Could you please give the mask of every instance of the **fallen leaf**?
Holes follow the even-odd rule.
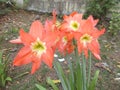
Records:
[[[117,65],[118,68],[120,68],[120,65]]]
[[[62,82],[58,79],[59,80],[51,80],[56,84]]]
[[[95,66],[101,68],[102,68],[110,72],[112,72],[109,67],[107,63],[96,63]]]

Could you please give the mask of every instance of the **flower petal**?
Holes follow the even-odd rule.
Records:
[[[93,32],[92,35],[94,38],[98,38],[100,36],[105,33],[105,28],[101,30],[94,30],[94,34]]]
[[[89,49],[93,54],[96,58],[100,60],[101,59],[100,56],[100,46],[97,40],[95,40],[91,42],[88,46]]]
[[[42,61],[51,68],[52,68],[52,64],[54,56],[53,52],[51,48],[48,48],[46,52],[46,54],[45,52],[42,56]]]
[[[32,67],[31,74],[34,74],[36,70],[38,70],[41,64],[41,62],[33,62]]]
[[[20,38],[16,38],[18,39],[8,41],[11,43],[14,43],[21,44],[22,42]]]
[[[29,34],[25,32],[22,30],[20,30],[20,35],[21,41],[22,41],[24,45],[30,45],[32,41],[33,42],[34,41],[33,37]]]
[[[93,16],[91,15],[87,18],[90,19],[92,22],[94,27],[95,25],[96,27],[97,22],[98,24],[99,19],[94,20]]]
[[[31,54],[32,56],[31,51],[28,47],[23,47],[18,53],[16,57],[14,59],[13,65],[18,66],[19,66],[30,63],[31,61]]]
[[[92,19],[87,19],[84,23],[81,28],[82,31],[81,31],[84,35],[84,33],[88,33],[89,34],[93,32],[92,30],[94,30],[94,26],[91,20]]]
[[[42,23],[38,20],[37,20],[33,22],[30,28],[30,30],[29,34],[33,36],[35,38],[39,38],[37,37],[41,38],[42,36],[42,32],[44,29]]]

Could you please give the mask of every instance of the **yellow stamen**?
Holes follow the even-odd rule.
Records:
[[[86,44],[91,42],[92,41],[92,37],[90,35],[86,34],[84,34],[80,39],[80,40],[84,45],[85,47],[86,45]]]
[[[40,39],[38,37],[37,40],[33,43],[31,45],[32,52],[39,57],[44,53],[46,52],[46,47],[44,42],[40,41]]]
[[[73,31],[77,31],[79,28],[80,24],[76,21],[71,21],[70,26],[71,27]]]

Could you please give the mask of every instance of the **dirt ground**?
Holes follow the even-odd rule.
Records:
[[[17,38],[18,32],[20,28],[27,30],[30,28],[30,24],[35,20],[38,19],[44,23],[47,17],[48,19],[51,18],[51,14],[40,13],[24,11],[25,10],[14,10],[9,13],[2,16],[0,16],[0,50],[4,50],[5,54],[5,56],[8,52],[10,55],[10,59],[9,57],[10,62],[9,64],[8,75],[13,79],[12,82],[8,82],[6,86],[3,90],[37,90],[35,86],[35,83],[42,83],[43,86],[46,86],[50,88],[47,90],[53,90],[48,86],[47,86],[45,80],[48,76],[52,78],[52,79],[56,79],[57,78],[54,69],[48,69],[48,67],[47,66],[43,64],[41,68],[33,75],[30,74],[31,65],[32,64],[19,67],[13,67],[12,64],[13,59],[18,51],[20,49],[21,45],[10,44],[9,41],[10,40],[16,38]],[[106,29],[106,33],[99,39],[101,46],[101,54],[102,60],[100,61],[93,61],[93,67],[92,65],[93,71],[98,69],[100,70],[100,74],[97,87],[96,90],[120,90],[120,38],[120,33],[117,35],[113,37],[110,37]]]

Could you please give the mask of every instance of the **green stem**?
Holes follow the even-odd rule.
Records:
[[[83,83],[83,90],[86,90],[86,60],[84,54],[82,54],[82,71]]]
[[[80,60],[80,58],[79,57],[77,45],[75,39],[73,39],[73,43],[75,46],[75,50],[74,48],[75,53],[75,57],[77,61],[78,64]]]
[[[88,76],[87,87],[89,87],[89,85],[91,77],[91,62],[92,64],[91,56],[91,52],[89,52],[89,57],[88,66],[89,64],[88,69]]]

